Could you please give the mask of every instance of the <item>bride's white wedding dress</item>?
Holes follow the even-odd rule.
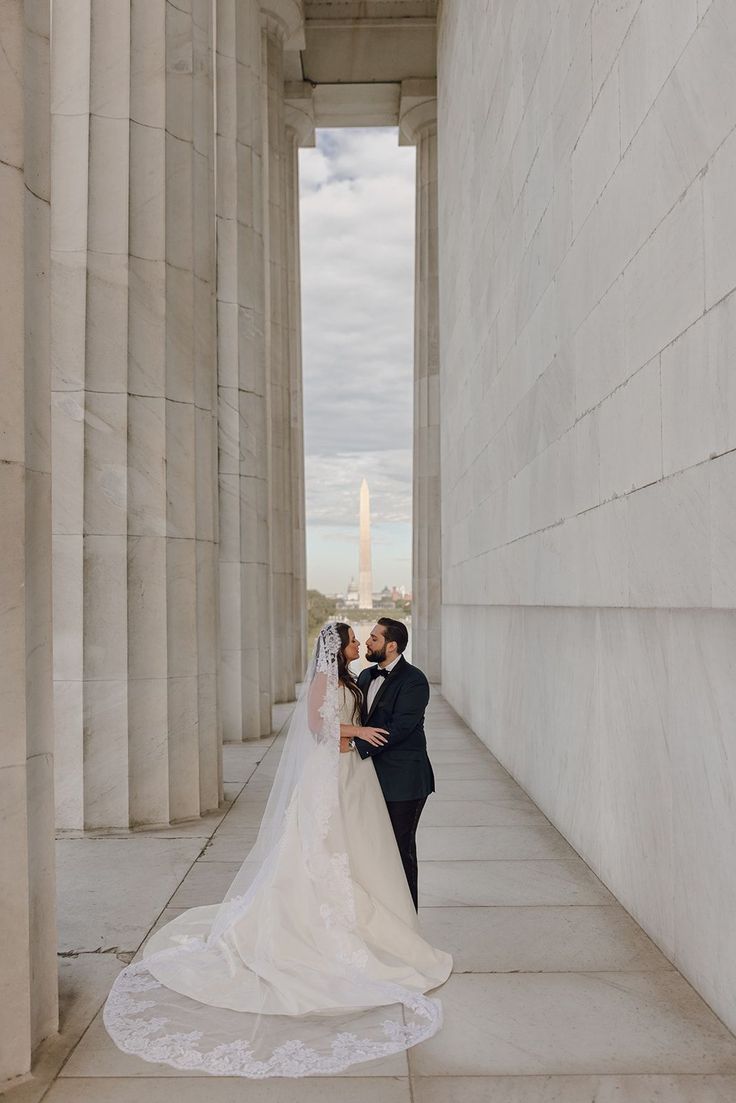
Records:
[[[313,664],[292,722],[259,837],[223,903],[189,909],[149,938],[141,961],[122,971],[105,1007],[105,1024],[119,1047],[146,1059],[217,1074],[257,1077],[296,1076],[340,1071],[350,1065],[404,1049],[432,1035],[441,1025],[441,1005],[423,994],[445,982],[452,968],[452,958],[423,939],[372,759],[362,760],[355,751],[339,754],[339,723],[352,723],[352,696],[336,681],[335,642],[329,626],[320,635],[321,656]]]

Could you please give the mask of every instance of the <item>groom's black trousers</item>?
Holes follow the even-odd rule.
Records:
[[[408,884],[416,910],[418,911],[418,867],[416,847],[416,830],[427,796],[415,800],[392,802],[386,802]]]

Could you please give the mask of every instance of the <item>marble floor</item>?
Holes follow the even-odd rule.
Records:
[[[185,907],[217,900],[227,887],[244,848],[254,836],[282,743],[277,734],[259,743],[224,748],[227,805],[208,819],[161,830],[62,838],[59,842],[62,1032],[43,1047],[32,1078],[5,1094],[6,1103],[239,1103],[543,1103],[723,1103],[736,1100],[736,1039],[659,951],[519,787],[436,693],[428,717],[428,737],[439,788],[423,815],[419,839],[421,916],[429,938],[455,955],[455,973],[441,991],[446,1023],[438,1036],[407,1054],[353,1069],[350,1076],[310,1080],[257,1082],[194,1076],[120,1054],[103,1030],[100,1009],[114,974],[133,957],[151,929]],[[276,722],[283,723],[289,711],[282,708]]]

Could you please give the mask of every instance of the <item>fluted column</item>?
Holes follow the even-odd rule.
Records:
[[[288,330],[291,417],[292,567],[293,662],[296,681],[304,676],[307,660],[306,542],[304,434],[302,351],[300,233],[299,204],[299,148],[315,145],[313,90],[309,84],[286,85],[286,113],[287,258],[289,323]]]
[[[296,675],[295,654],[293,497],[292,490],[291,372],[289,344],[289,314],[287,150],[284,95],[284,48],[297,26],[300,14],[298,5],[277,0],[269,0],[261,5],[263,14],[264,132],[264,216],[266,279],[266,360],[268,368],[270,485],[271,619],[272,690],[274,703],[294,699]]]
[[[51,499],[48,338],[49,198],[49,0],[5,0],[0,21],[0,351],[0,501],[3,507],[0,540],[0,820],[3,829],[0,850],[0,1083],[29,1071],[32,1049],[57,1028],[57,985],[53,830],[53,740],[51,662]]]
[[[214,162],[211,3],[194,0],[186,12],[166,0],[77,0],[54,8],[52,277],[54,594],[58,820],[63,828],[123,826],[188,818],[217,806],[220,792],[219,741],[216,687],[217,629],[216,357],[214,297]]]
[[[217,695],[218,639],[218,565],[216,263],[213,0],[191,0],[189,11],[167,2],[167,221],[167,589],[169,748],[169,819],[180,820],[217,808],[221,793],[221,732]],[[169,473],[176,458],[187,464],[179,487],[172,487]],[[194,631],[191,643],[185,636],[194,594]],[[192,411],[183,424],[178,416],[185,405]],[[187,502],[186,512],[176,509],[179,500]],[[189,501],[194,507],[194,527],[189,517]],[[184,599],[180,604],[182,574],[185,582]]]
[[[271,634],[268,490],[267,383],[264,334],[265,288],[262,189],[261,30],[259,0],[219,0],[217,11],[217,215],[218,272],[217,287],[218,346],[220,550],[220,690],[224,740],[256,739],[271,731]]]
[[[412,650],[413,661],[424,670],[431,683],[441,680],[441,543],[440,518],[439,339],[437,167],[437,133],[436,86],[434,81],[407,81],[402,83],[400,110],[400,143],[416,145],[416,233],[414,376]]]

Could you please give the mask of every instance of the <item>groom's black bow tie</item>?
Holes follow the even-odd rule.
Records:
[[[378,666],[373,666],[371,669],[371,678],[374,679],[380,677],[387,678],[390,672],[386,669],[383,669]]]

